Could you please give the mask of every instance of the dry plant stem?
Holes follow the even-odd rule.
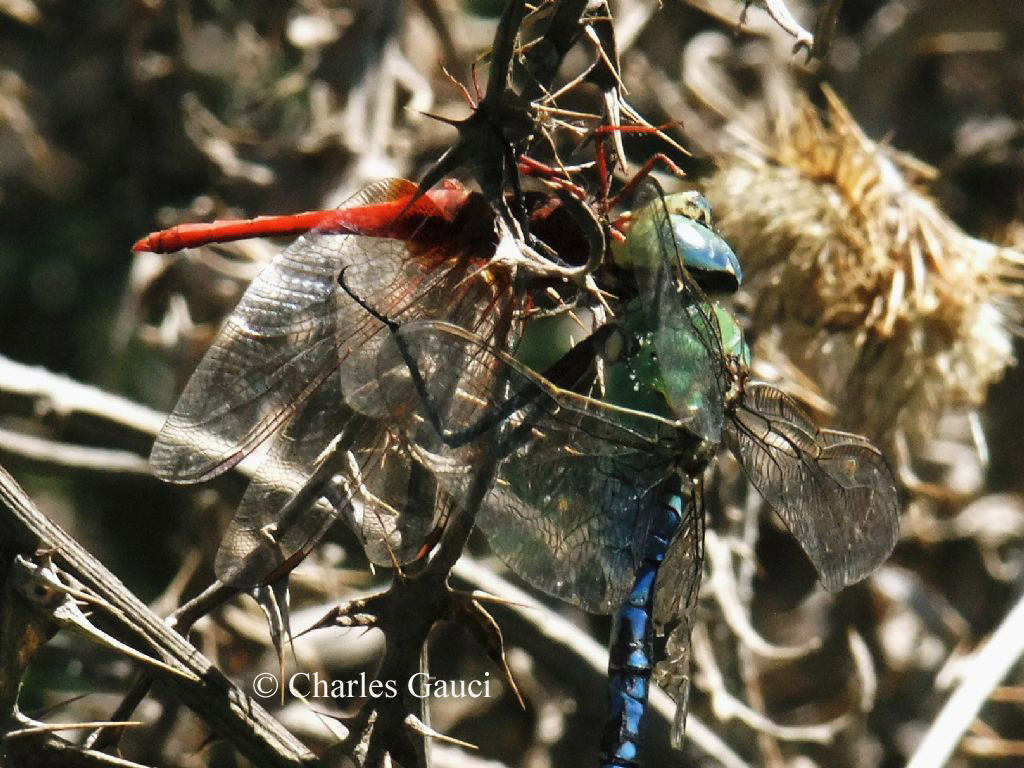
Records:
[[[149,443],[162,425],[165,415],[125,399],[44,369],[20,364],[0,356],[0,404],[9,405],[11,410],[31,414],[45,420],[59,419],[62,426],[77,422],[103,423],[105,433],[114,426],[127,443]],[[127,450],[79,446],[21,434],[10,430],[0,429],[0,450],[24,459],[97,472],[151,475],[145,458]],[[169,616],[167,627],[184,635],[196,621],[236,594],[238,590],[218,581]],[[110,718],[113,722],[126,720],[146,695],[152,684],[152,678],[145,673],[137,679]],[[115,728],[101,728],[87,739],[87,746],[102,749],[115,743],[122,729]]]
[[[824,60],[827,56],[837,29],[838,21],[842,6],[842,0],[826,0],[825,7],[819,11],[815,26],[812,45],[809,50],[809,56]]]
[[[492,46],[492,68],[488,78],[488,82],[483,101],[499,102],[508,87],[516,39],[527,9],[525,0],[508,0],[501,16]]]
[[[144,642],[147,647],[159,648],[164,662],[189,673],[195,680],[151,668],[150,672],[172,691],[207,723],[213,731],[230,742],[257,764],[268,766],[309,766],[318,764],[316,758],[270,715],[226,678],[204,657],[156,616],[72,538],[43,515],[6,471],[0,469],[0,540],[3,544],[4,570],[17,554],[30,557],[40,549],[52,552],[54,559],[116,610],[110,614],[111,631],[130,644]]]
[[[0,741],[0,758],[9,757],[18,765],[38,768],[148,768],[148,766],[111,755],[81,747],[52,735],[52,730],[15,712],[8,722],[0,721],[0,725],[7,731],[3,738],[11,741],[9,753]],[[68,724],[65,728],[73,728],[77,726],[92,727],[95,723]],[[18,744],[23,740],[26,744]]]
[[[740,558],[733,576],[738,598],[742,607],[742,615],[745,620],[751,616],[751,605],[754,593],[753,582],[756,570],[754,554],[759,534],[759,522],[762,505],[756,494],[748,494],[741,520],[741,540],[747,554]],[[739,676],[743,683],[747,700],[756,711],[766,712],[767,707],[757,665],[749,648],[741,644],[736,650]],[[757,743],[761,756],[761,762],[766,766],[780,766],[785,765],[780,742],[766,733],[758,733]],[[807,643],[816,642],[816,637]],[[723,606],[723,616],[727,615]]]
[[[115,623],[130,624],[131,620],[53,562],[49,554],[45,552],[30,560],[16,554],[7,572],[6,586],[41,620],[41,624],[51,633],[61,630],[68,630],[81,635],[99,645],[149,667],[171,675],[179,675],[193,681],[199,681],[188,672],[168,664],[117,639],[94,624],[90,617],[97,616],[114,619]],[[149,644],[147,638],[143,634],[137,640],[144,645]]]
[[[430,24],[432,29],[439,39],[446,59],[453,64],[459,60],[459,54],[449,29],[450,21],[446,16],[437,0],[418,0],[417,4]]]
[[[797,40],[797,45],[813,45],[813,36],[797,22],[781,0],[765,0],[755,4],[754,0],[686,0],[688,4],[727,25],[732,25],[737,31],[748,35],[767,36],[777,34],[776,29]],[[739,3],[743,6],[738,16],[736,7]]]
[[[217,580],[201,593],[171,613],[165,620],[166,626],[184,637],[195,622],[238,594],[237,588]],[[148,693],[153,683],[153,676],[144,673],[138,676],[125,696],[110,717],[111,721],[123,721],[128,719]],[[100,727],[90,735],[86,742],[87,746],[99,749],[108,748],[116,744],[123,732],[123,728],[113,727]]]
[[[795,38],[797,46],[806,46],[809,50],[813,49],[814,39],[812,35],[798,23],[782,0],[764,0],[765,7],[773,20],[786,32]]]
[[[948,700],[907,764],[907,768],[931,768],[945,765],[986,700],[991,696],[992,692],[1024,653],[1024,596],[1021,596],[1001,624],[971,661],[964,665],[961,682]]]
[[[146,459],[130,451],[97,448],[75,445],[21,433],[0,427],[0,452],[33,462],[61,465],[69,469],[76,470],[150,477],[152,474]]]
[[[721,721],[738,720],[753,730],[783,741],[829,744],[841,730],[849,725],[850,717],[844,714],[824,723],[805,726],[786,726],[778,724],[738,699],[730,692],[715,658],[710,637],[705,627],[699,624],[694,628],[692,642],[694,664],[700,670],[696,680],[711,696],[713,709]]]
[[[963,741],[963,751],[973,757],[990,758],[994,759],[1015,757],[1024,758],[1024,741],[1000,738],[992,736],[966,736]]]
[[[6,412],[21,413],[43,419],[58,419],[64,424],[79,421],[88,422],[94,420],[101,421],[107,428],[114,427],[128,436],[142,437],[147,443],[162,426],[165,415],[160,412],[44,369],[20,364],[0,355],[0,407]]]
[[[705,590],[713,594],[722,610],[724,619],[739,641],[754,654],[763,658],[777,660],[791,660],[805,656],[820,647],[820,640],[813,637],[800,646],[782,646],[771,643],[757,632],[750,621],[750,606],[741,602],[738,583],[732,568],[730,546],[713,531],[705,531],[705,550],[710,567],[710,577],[704,586]]]
[[[14,738],[39,733],[45,733],[111,726],[126,727],[137,727],[145,724],[139,721],[124,722],[106,721],[83,721],[81,722],[59,723],[39,723],[27,726],[16,731],[12,731],[5,734],[5,738]]]

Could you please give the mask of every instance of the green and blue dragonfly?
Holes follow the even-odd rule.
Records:
[[[749,352],[736,318],[706,291],[734,291],[742,276],[732,249],[711,229],[710,210],[701,196],[690,193],[665,198],[656,194],[636,214],[613,268],[636,286],[617,308],[617,320],[605,323],[552,364],[540,365],[533,350],[547,342],[559,349],[547,326],[526,327],[518,357],[497,350],[481,337],[457,325],[427,321],[392,326],[392,343],[382,347],[378,359],[378,393],[405,430],[404,440],[416,462],[427,468],[458,504],[465,496],[484,446],[497,447],[501,457],[497,478],[475,517],[494,550],[515,572],[543,591],[595,613],[617,612],[610,664],[611,713],[602,743],[603,766],[637,766],[638,740],[653,666],[652,640],[655,629],[674,626],[663,676],[680,706],[676,729],[681,733],[687,698],[689,633],[701,576],[704,519],[700,478],[722,444],[732,450],[752,482],[802,545],[827,589],[836,591],[869,575],[892,552],[898,533],[898,503],[894,480],[881,452],[861,435],[820,429],[792,399],[769,385],[749,381]],[[408,418],[410,403],[419,403],[420,418]]]
[[[818,429],[794,402],[770,386],[748,382],[748,355],[736,320],[707,293],[733,291],[742,278],[736,257],[711,227],[709,208],[697,195],[654,197],[635,214],[624,246],[596,277],[616,284],[615,320],[593,322],[590,335],[572,346],[521,310],[523,270],[497,237],[480,198],[448,186],[406,215],[415,185],[392,180],[370,187],[279,255],[250,287],[183,394],[154,447],[152,462],[159,475],[177,482],[197,482],[225,471],[263,444],[272,443],[221,546],[216,569],[222,580],[246,589],[279,583],[340,515],[360,534],[374,562],[405,562],[417,557],[444,507],[465,502],[482,455],[499,456],[496,479],[475,516],[494,549],[515,572],[540,589],[594,613],[620,612],[611,664],[612,714],[602,748],[608,765],[633,765],[651,667],[653,629],[674,625],[669,681],[685,711],[687,635],[700,580],[703,534],[700,477],[722,443],[734,451],[753,482],[799,540],[830,590],[864,577],[890,553],[896,539],[897,505],[893,480],[881,454],[863,437]],[[192,229],[138,247],[168,250],[192,243]],[[239,236],[232,222],[212,227],[221,239]],[[551,343],[562,356],[527,354]],[[521,335],[516,356],[502,350]],[[312,226],[305,218],[282,233]],[[476,238],[466,228],[481,220]]]

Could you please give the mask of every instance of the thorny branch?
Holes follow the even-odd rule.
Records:
[[[65,532],[46,518],[7,472],[0,467],[0,539],[3,543],[5,596],[1,604],[5,631],[14,629],[11,619],[20,608],[9,592],[19,571],[27,581],[36,581],[29,563],[37,560],[39,551],[51,553],[55,563],[72,575],[94,595],[93,604],[101,606],[105,621],[114,637],[130,645],[145,644],[150,649],[157,649],[164,663],[147,665],[149,673],[156,677],[208,723],[213,730],[259,764],[278,766],[315,765],[315,757],[256,702],[221,674],[207,659],[148,610],[121,582]],[[42,729],[33,737],[12,738],[0,743],[0,754],[15,756],[34,749],[67,750],[51,733]],[[11,654],[54,622],[44,614],[24,625],[16,636],[3,636],[0,648]],[[15,695],[24,669],[7,665],[4,671],[4,717],[8,722],[19,719]],[[27,558],[15,570],[18,554]],[[122,417],[112,414],[111,422],[117,423]]]

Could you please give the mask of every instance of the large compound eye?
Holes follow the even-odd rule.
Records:
[[[685,268],[705,292],[730,294],[736,291],[742,282],[742,271],[737,258],[727,243],[710,229],[694,219],[677,214],[671,216],[673,235]]]

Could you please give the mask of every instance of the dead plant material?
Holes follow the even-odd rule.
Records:
[[[932,435],[939,415],[956,408],[976,409],[983,403],[987,390],[1013,362],[1012,337],[1020,322],[1014,304],[1022,292],[1023,254],[966,235],[938,206],[926,187],[936,172],[910,156],[867,136],[832,90],[825,89],[828,111],[823,118],[805,95],[794,96],[789,104],[776,105],[773,133],[763,144],[751,139],[719,158],[719,168],[705,188],[723,236],[732,244],[744,263],[755,331],[770,331],[772,344],[811,378],[837,410],[836,423],[887,443],[903,432],[913,448]]]

